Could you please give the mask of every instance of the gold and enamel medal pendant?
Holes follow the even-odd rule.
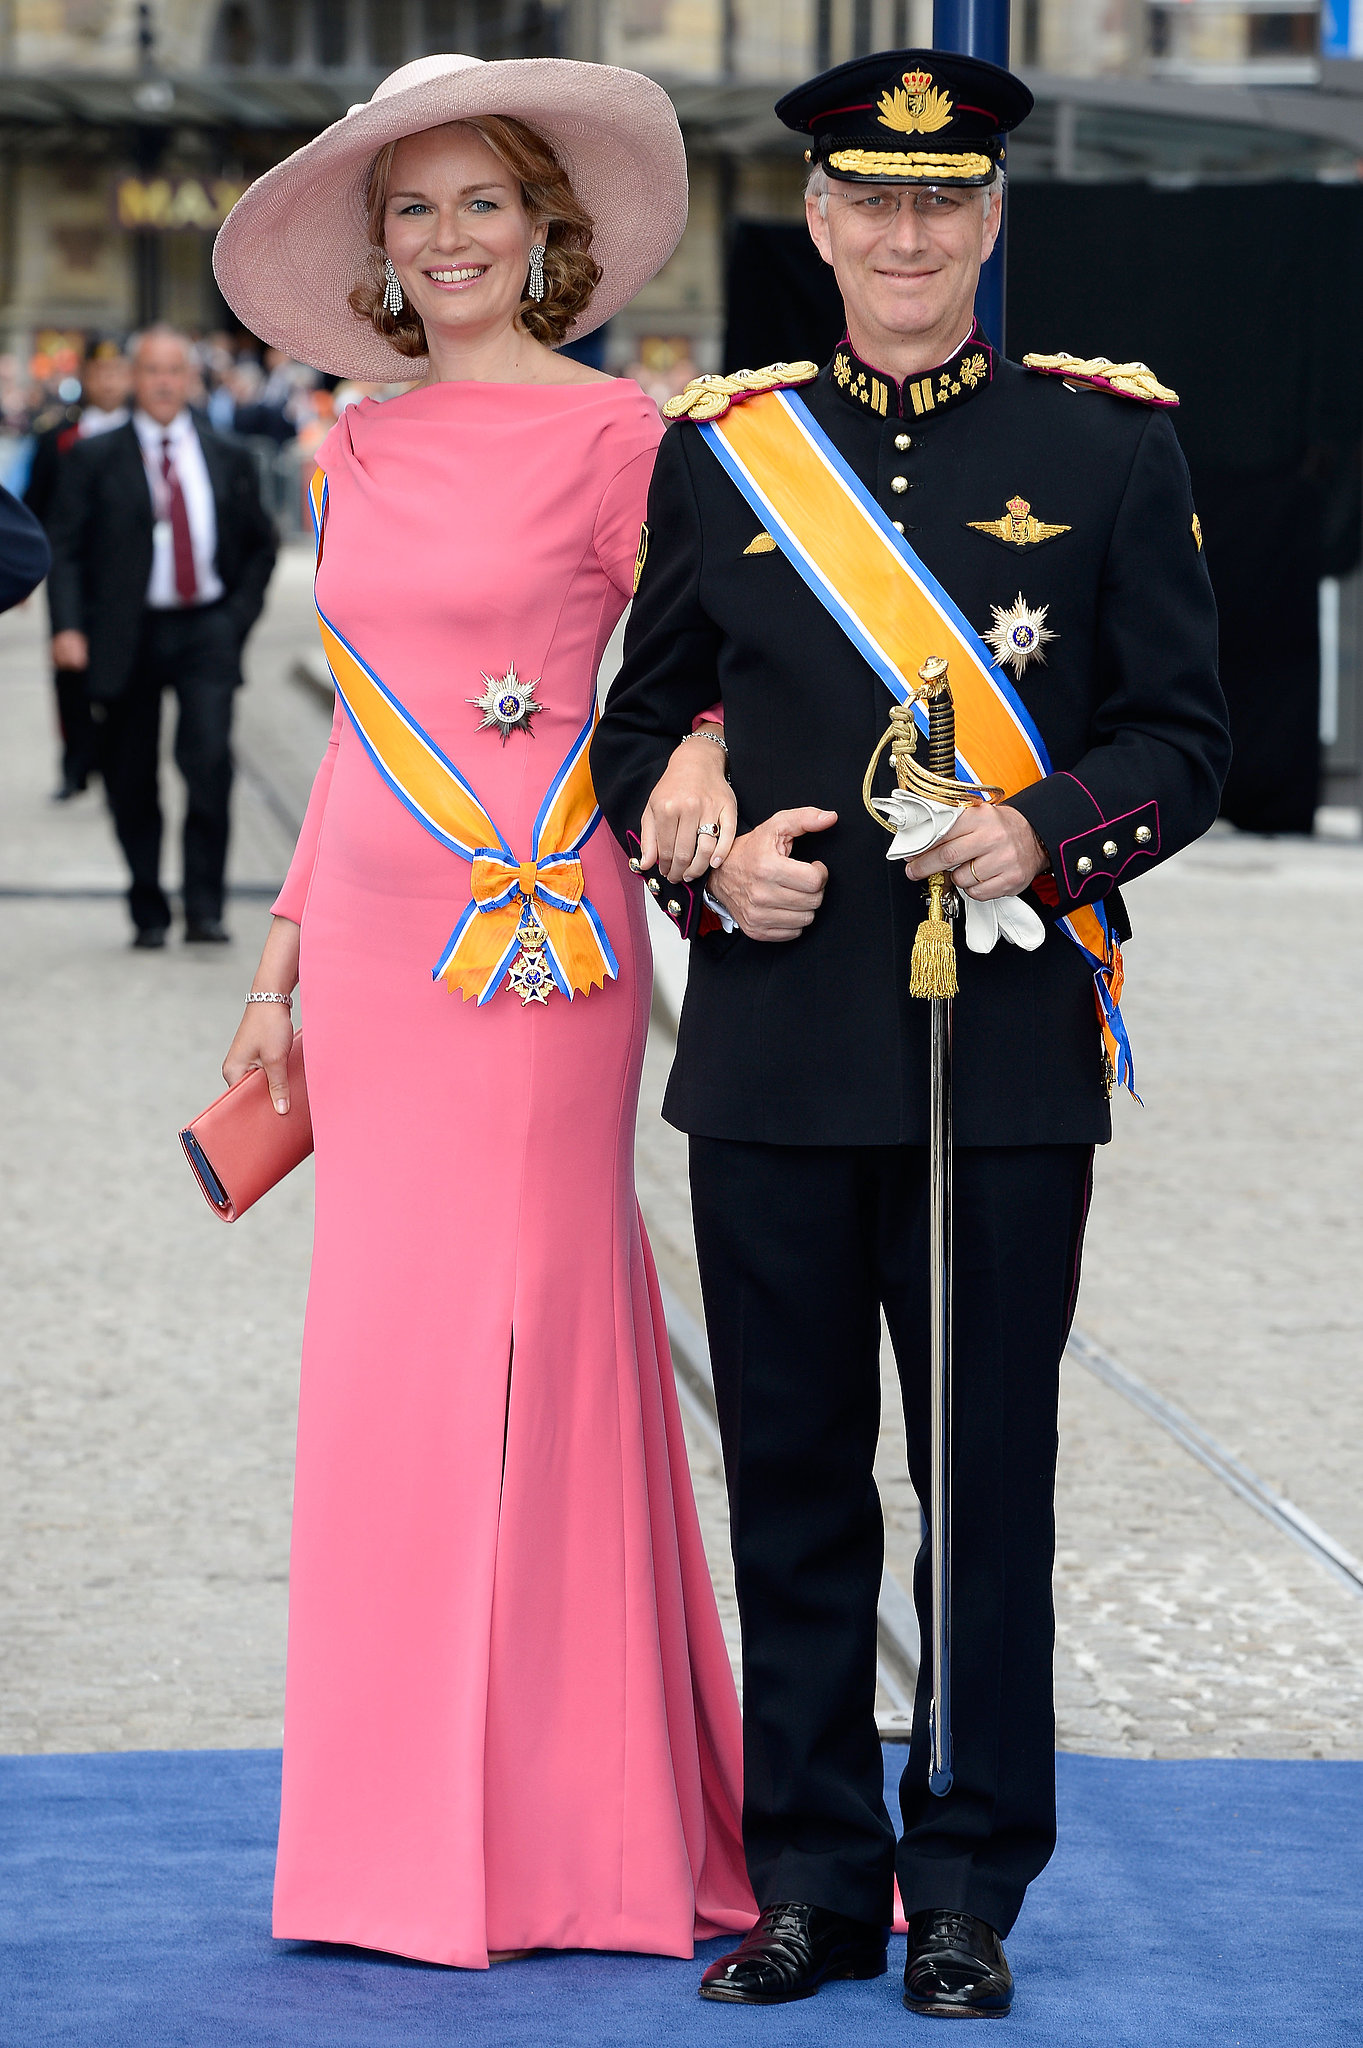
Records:
[[[544,1005],[557,986],[545,954],[546,934],[530,902],[525,900],[517,935],[522,950],[509,971],[508,986],[520,997],[524,1007],[535,1001]]]
[[[519,729],[533,737],[530,719],[544,707],[532,695],[540,679],[525,682],[519,679],[513,662],[503,677],[493,677],[482,671],[487,688],[481,695],[465,699],[484,712],[478,731],[495,727],[500,732],[503,745],[512,731]]]
[[[1030,607],[1019,592],[1016,602],[1007,608],[991,605],[994,624],[982,637],[991,649],[997,662],[1019,679],[1033,661],[1045,662],[1044,646],[1059,637],[1044,624],[1050,606]]]

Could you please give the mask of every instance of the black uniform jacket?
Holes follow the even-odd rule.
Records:
[[[45,527],[53,504],[62,459],[78,442],[80,409],[73,407],[59,423],[46,429],[36,437],[28,482],[24,494],[24,502]]]
[[[9,609],[27,597],[48,571],[50,556],[47,542],[37,517],[7,491],[0,487],[0,613]]]
[[[123,692],[132,669],[142,622],[153,554],[153,507],[139,442],[132,423],[77,444],[63,457],[48,523],[53,559],[48,589],[52,632],[79,629],[89,638],[88,689],[93,701],[112,701]],[[214,496],[217,526],[216,571],[224,586],[224,603],[240,644],[260,613],[276,554],[276,535],[262,502],[251,451],[219,435],[196,417],[195,422]]]
[[[643,807],[673,748],[699,712],[721,699],[742,831],[794,805],[836,809],[837,826],[797,842],[796,853],[828,863],[829,888],[812,925],[790,944],[713,931],[695,940],[665,1115],[682,1130],[711,1137],[789,1144],[926,1143],[929,1003],[909,997],[909,959],[924,900],[861,803],[861,780],[892,705],[889,693],[779,551],[745,552],[762,527],[695,427],[682,421],[663,438],[648,503],[647,540],[620,671],[593,744],[592,772],[606,819],[632,854]],[[1101,895],[1119,934],[1128,930],[1116,888],[1201,835],[1214,819],[1230,750],[1216,667],[1216,620],[1184,461],[1169,420],[1145,404],[1065,384],[999,360],[976,337],[933,379],[932,410],[923,409],[922,379],[899,390],[843,348],[799,398],[980,633],[1021,595],[1058,636],[1015,683],[1049,749],[1053,773],[1012,799],[1047,847],[1055,874],[1033,900],[1045,918]],[[1091,970],[1068,936],[1054,928],[1030,955],[1001,942],[988,957],[967,953],[958,926],[954,1053],[956,1139],[970,1146],[1104,1141],[1111,1133]],[[1002,522],[1009,499],[1026,500],[1030,519],[1065,530],[1022,549],[970,524]],[[689,935],[699,928],[699,890],[662,883],[661,900]],[[955,373],[984,350],[990,374],[972,384]]]

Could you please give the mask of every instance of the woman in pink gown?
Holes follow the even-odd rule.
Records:
[[[301,983],[316,1156],[316,1234],[299,1415],[276,1935],[350,1943],[467,1968],[539,1946],[691,1953],[694,1938],[749,1925],[755,1916],[739,1841],[739,1714],[694,1509],[658,1288],[632,1185],[635,1111],[650,997],[650,954],[641,894],[607,830],[580,845],[580,883],[618,972],[577,993],[495,976],[480,1003],[431,973],[470,898],[471,865],[424,826],[367,739],[354,655],[469,786],[502,840],[522,892],[545,795],[591,717],[599,660],[630,595],[659,419],[636,385],[582,370],[535,339],[583,286],[534,215],[552,181],[531,174],[549,135],[581,194],[594,160],[556,139],[551,116],[600,67],[425,59],[379,89],[388,126],[346,143],[368,177],[370,231],[397,268],[369,335],[400,346],[417,309],[432,369],[421,389],[347,409],[318,456],[326,483],[316,595],[344,692],[253,993],[276,999]],[[332,369],[345,367],[339,341],[285,327],[252,297],[268,223],[258,204],[218,250],[225,290],[256,331]],[[250,1003],[223,1071],[265,1065],[278,1100],[291,1027],[285,1003]],[[338,170],[323,150],[312,199],[296,174],[284,199],[334,261],[340,227],[323,214]],[[594,243],[604,276],[585,327],[609,310],[613,270]],[[463,121],[524,108],[530,128]],[[516,99],[503,76],[532,72],[539,95]],[[692,775],[721,771],[719,749],[698,746]],[[550,271],[543,314],[535,300],[536,262]],[[258,268],[245,285],[232,263],[244,248]],[[612,144],[634,115],[616,105]]]

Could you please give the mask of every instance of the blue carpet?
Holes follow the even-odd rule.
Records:
[[[605,2044],[808,2044],[862,2048],[919,2038],[935,2023],[908,2015],[899,2004],[904,1942],[892,1943],[890,1976],[876,1983],[833,1986],[804,2004],[757,2012],[705,2005],[694,1996],[697,1964],[592,1954],[563,1955],[467,1974],[341,1948],[273,1942],[267,1932],[279,1764],[273,1752],[233,1751],[0,1758],[0,2042],[7,2048],[437,2048],[605,2048]],[[1063,2048],[1335,2048],[1361,2040],[1359,1948],[1363,1871],[1363,1763],[1133,1762],[1060,1756],[1061,1846],[1008,1944],[1020,1988],[1005,2039]]]

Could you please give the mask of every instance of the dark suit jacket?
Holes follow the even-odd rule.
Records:
[[[85,632],[90,640],[89,694],[97,702],[119,697],[129,678],[142,625],[153,554],[153,504],[135,428],[131,424],[75,445],[63,458],[48,526],[54,556],[48,593],[53,633],[72,628]],[[240,644],[259,615],[277,551],[276,535],[261,500],[251,453],[194,418],[214,496],[217,522],[216,570],[225,588],[224,602]]]
[[[710,1137],[795,1144],[926,1143],[929,1004],[909,997],[909,958],[923,903],[860,802],[863,773],[891,709],[889,692],[779,551],[746,552],[760,524],[695,427],[682,422],[663,439],[649,496],[647,547],[619,671],[592,749],[593,778],[607,821],[632,853],[643,806],[678,738],[702,710],[721,699],[742,830],[787,807],[814,805],[838,811],[835,828],[797,842],[797,854],[826,861],[831,875],[822,909],[796,942],[775,945],[717,932],[696,939],[665,1115],[685,1131]],[[1187,469],[1167,418],[1145,406],[996,363],[990,382],[937,381],[944,405],[916,411],[898,391],[852,364],[839,379],[826,370],[797,396],[978,631],[1022,593],[1058,635],[1015,685],[1045,739],[1055,772],[1012,799],[1049,849],[1055,873],[1043,917],[1103,895],[1118,930],[1126,930],[1116,887],[1202,834],[1212,822],[1230,753],[1217,674],[1215,606],[1196,535]],[[1102,1141],[1110,1135],[1091,972],[1076,946],[1054,930],[1033,954],[1002,943],[987,957],[956,947],[961,989],[955,1008],[955,1117],[958,1142],[983,1146]],[[970,526],[999,519],[1015,494],[1062,533],[1023,551]],[[662,882],[659,900],[694,932],[694,892]]]
[[[73,407],[68,417],[43,431],[36,438],[29,478],[24,494],[24,502],[45,526],[55,497],[57,482],[62,459],[79,441],[79,410]]]
[[[26,598],[48,572],[50,558],[48,544],[38,520],[33,513],[7,491],[0,487],[0,612],[10,609]]]

